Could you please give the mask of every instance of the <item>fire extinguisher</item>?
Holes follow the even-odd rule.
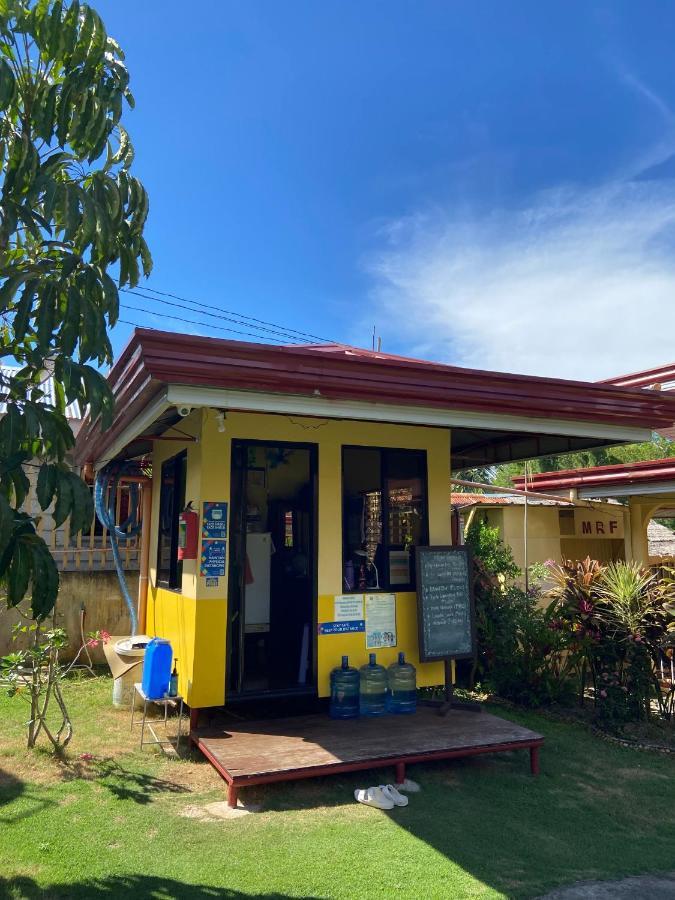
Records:
[[[182,512],[179,517],[179,524],[178,547],[177,556],[178,560],[193,559],[197,559],[198,543],[198,533],[199,517],[197,512],[192,509],[192,502],[190,501]]]

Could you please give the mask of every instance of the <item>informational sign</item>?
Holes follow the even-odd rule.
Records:
[[[228,503],[218,501],[204,501],[202,505],[202,523],[201,527],[202,543],[200,562],[200,575],[206,578],[206,586],[214,587],[218,585],[218,578],[225,575],[227,525]]]
[[[202,540],[216,539],[225,540],[227,537],[227,521],[228,505],[226,502],[204,501],[202,505]]]
[[[366,624],[366,649],[393,647],[397,645],[396,624],[396,599],[395,594],[365,594]]]
[[[595,539],[624,538],[624,519],[622,509],[618,510],[616,515],[598,509],[574,508],[575,537]]]
[[[364,619],[363,604],[363,595],[336,595],[334,601],[334,617],[335,621],[360,621]]]
[[[440,547],[418,547],[416,553],[419,647],[421,661],[426,661],[471,658],[474,654],[475,640],[474,610],[471,577],[471,566],[468,548],[464,546]]]
[[[200,562],[200,575],[208,577],[219,577],[225,575],[226,548],[226,540],[203,540]]]
[[[354,620],[352,621],[339,621],[319,623],[318,628],[319,635],[328,635],[352,633],[365,632],[365,620]]]

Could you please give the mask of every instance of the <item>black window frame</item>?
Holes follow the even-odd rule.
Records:
[[[388,462],[388,456],[396,454],[409,454],[418,458],[421,463],[420,467],[422,484],[422,529],[418,546],[427,546],[429,542],[429,518],[428,453],[426,449],[415,449],[354,444],[342,445],[341,458],[342,560],[342,572],[344,572],[346,560],[347,538],[346,496],[344,483],[345,465],[345,452],[352,450],[366,450],[378,452],[380,456],[380,478],[382,533],[382,557],[385,563],[378,572],[379,588],[356,589],[348,590],[343,581],[341,591],[346,594],[416,592],[415,547],[412,548],[410,559],[410,582],[403,584],[390,584],[389,550],[401,549],[400,544],[389,544],[389,498],[386,489],[387,482],[392,476]]]
[[[179,528],[179,516],[185,507],[187,451],[182,451],[162,463],[160,477],[160,495],[157,544],[157,585],[171,590],[180,592],[182,588],[182,562],[177,559]],[[167,495],[164,489],[165,476],[172,470],[173,480],[173,489],[171,493],[171,507],[170,514],[172,523],[168,579],[165,574],[166,570],[161,565],[162,541],[162,523],[164,519],[165,505]]]

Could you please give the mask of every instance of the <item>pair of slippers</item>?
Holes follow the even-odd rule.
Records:
[[[405,789],[405,783],[397,786],[392,784],[382,785],[365,789],[355,789],[354,796],[357,802],[383,810],[392,810],[395,806],[404,807],[408,805],[409,799],[400,792],[399,788]]]

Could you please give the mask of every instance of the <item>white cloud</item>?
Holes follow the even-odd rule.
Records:
[[[391,223],[386,232],[387,246],[368,266],[376,281],[374,294],[377,305],[387,314],[380,318],[386,348],[402,351],[402,340],[417,353],[436,359],[474,367],[585,379],[597,379],[675,360],[675,180],[626,182],[589,191],[563,190],[538,196],[528,209],[495,212],[481,219],[456,218],[439,211]]]
[[[675,149],[675,118],[665,103],[631,74],[624,72],[621,79],[657,114],[663,133],[662,139],[602,185],[589,188],[565,187],[539,194],[520,209],[500,209],[478,217],[437,209],[389,222],[380,232],[383,249],[368,260],[367,267],[374,279],[373,293],[385,349],[473,367],[593,380],[675,361],[675,179],[646,177],[671,158]]]

